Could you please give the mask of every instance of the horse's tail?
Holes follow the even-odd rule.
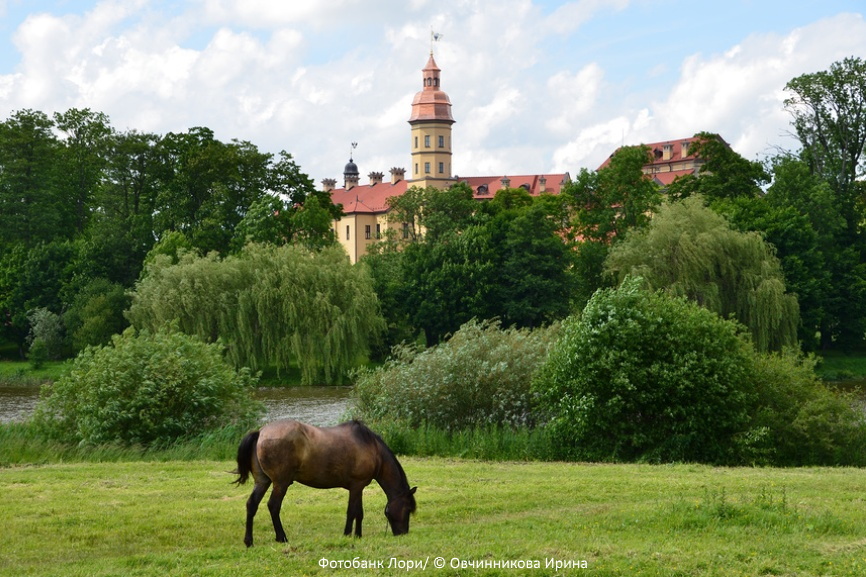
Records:
[[[239,485],[243,484],[247,481],[252,470],[252,457],[256,448],[257,443],[259,436],[259,431],[255,431],[246,435],[241,441],[238,448],[237,459],[237,470],[232,473],[238,474],[238,478],[233,482]]]

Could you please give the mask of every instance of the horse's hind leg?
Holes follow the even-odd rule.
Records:
[[[275,532],[277,542],[287,542],[287,538],[280,517],[280,511],[283,500],[290,484],[284,485],[278,483],[274,483],[272,492],[268,502],[268,508],[270,512]]]
[[[254,488],[246,504],[247,512],[246,527],[244,542],[248,548],[253,545],[253,520],[256,514],[259,504],[267,491],[271,483],[270,480],[256,480]]]

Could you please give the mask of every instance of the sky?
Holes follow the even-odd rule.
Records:
[[[353,156],[365,183],[368,172],[387,172],[393,167],[410,168],[410,102],[422,85],[422,70],[432,49],[453,107],[453,174],[462,176],[498,176],[595,170],[618,146],[681,139],[702,131],[717,132],[740,154],[753,161],[797,146],[784,105],[786,82],[802,74],[820,71],[850,55],[866,59],[866,0],[474,0],[0,0],[0,122],[17,110],[30,109],[52,114],[77,107],[106,113],[115,129],[165,134],[202,126],[212,129],[218,139],[248,141],[267,152],[287,151],[318,186],[325,177],[341,182],[344,165]]]

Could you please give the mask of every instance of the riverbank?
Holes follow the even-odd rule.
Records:
[[[289,544],[277,544],[264,506],[255,520],[255,547],[247,551],[242,542],[246,500],[251,487],[231,485],[231,460],[55,464],[0,469],[0,522],[4,527],[4,546],[0,552],[0,575],[136,576],[189,575],[225,576],[370,574],[403,575],[410,563],[427,563],[426,573],[454,575],[537,575],[576,574],[646,576],[677,575],[862,575],[866,570],[866,517],[863,488],[866,484],[866,471],[859,469],[795,469],[717,468],[702,466],[595,465],[554,463],[494,463],[446,459],[401,458],[411,485],[417,485],[418,510],[408,535],[396,538],[385,532],[384,497],[375,482],[365,492],[364,538],[356,539],[342,537],[347,492],[292,486],[282,508]],[[366,562],[364,571],[350,569],[353,562]],[[444,560],[444,570],[434,569],[438,557]]]

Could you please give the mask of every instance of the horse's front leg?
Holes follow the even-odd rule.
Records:
[[[355,523],[355,536],[360,538],[362,534],[363,506],[362,501],[363,487],[349,489],[349,499],[347,511],[347,518],[344,533],[345,536],[349,536],[352,531],[353,520]]]
[[[280,483],[274,483],[272,492],[268,502],[268,507],[272,520],[275,532],[276,541],[284,543],[288,541],[280,517],[280,511],[283,500],[291,483],[284,485]]]
[[[247,513],[246,522],[246,529],[244,541],[247,547],[251,547],[253,543],[253,521],[260,503],[264,495],[267,491],[270,485],[270,480],[257,481],[253,490],[246,504]]]

